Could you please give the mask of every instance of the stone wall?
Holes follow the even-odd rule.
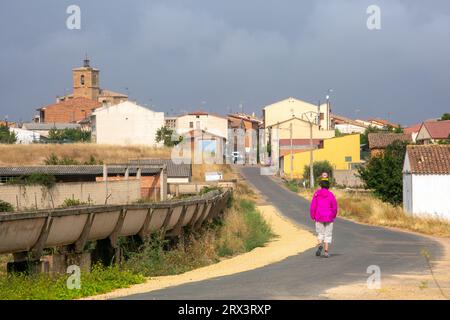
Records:
[[[335,180],[338,185],[347,187],[351,188],[355,188],[362,187],[363,183],[361,179],[357,176],[357,170],[334,170],[333,172],[333,176]]]

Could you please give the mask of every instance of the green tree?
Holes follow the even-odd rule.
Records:
[[[360,135],[360,143],[368,148],[368,137],[369,133],[374,133],[386,131],[377,127],[371,126],[369,126],[365,131],[364,133]]]
[[[442,121],[446,120],[450,120],[450,113],[444,113],[441,118],[440,120]]]
[[[447,139],[440,140],[438,143],[438,144],[445,145],[449,145],[450,143],[450,133],[447,138]]]
[[[17,139],[17,137],[15,133],[10,131],[8,126],[2,125],[0,127],[0,143],[3,144],[12,144],[16,143]]]
[[[333,183],[333,168],[329,161],[325,160],[326,161],[318,161],[313,163],[313,169],[314,179],[315,185],[318,185],[318,179],[321,175],[321,174],[325,172],[328,173],[330,183]],[[304,179],[308,182],[310,181],[310,167],[309,165],[305,165],[303,175]]]
[[[395,141],[386,148],[384,154],[371,158],[365,166],[361,166],[358,170],[359,175],[363,181],[366,189],[372,189],[377,197],[386,202],[396,205],[400,205],[402,202],[402,172],[407,142]]]
[[[165,146],[170,147],[172,147],[178,144],[183,140],[182,136],[178,136],[174,135],[174,130],[170,129],[166,127],[162,127],[157,130],[156,135],[156,142],[163,142]]]
[[[48,141],[55,143],[72,142],[70,143],[79,142],[90,142],[91,140],[91,132],[85,131],[78,128],[79,129],[58,129],[54,128],[49,131]]]

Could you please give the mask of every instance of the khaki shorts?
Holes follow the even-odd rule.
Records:
[[[316,229],[317,237],[319,241],[327,243],[331,243],[332,241],[333,222],[328,223],[322,222],[316,222]]]

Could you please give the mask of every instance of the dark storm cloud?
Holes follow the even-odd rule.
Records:
[[[71,87],[71,68],[80,64],[85,52],[89,54],[94,65],[101,69],[101,87],[123,92],[128,88],[132,98],[139,102],[167,112],[201,108],[222,113],[237,109],[242,101],[246,112],[259,112],[264,105],[291,96],[315,103],[324,98],[327,88],[333,88],[334,112],[352,117],[387,116],[391,112],[391,119],[406,124],[437,116],[449,110],[450,84],[450,4],[445,0],[428,3],[421,1],[340,1],[334,0],[296,1],[223,1],[182,0],[171,1],[3,1],[0,5],[0,39],[2,46],[0,53],[0,93],[2,97],[0,117],[29,120],[36,108],[54,101],[55,96],[69,92]],[[82,11],[82,28],[79,32],[65,29],[66,9],[69,4],[78,4]],[[382,12],[382,31],[369,31],[366,27],[366,8],[372,4],[380,5]]]

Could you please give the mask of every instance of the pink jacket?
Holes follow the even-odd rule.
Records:
[[[337,215],[338,207],[336,199],[333,193],[328,190],[323,188],[316,191],[313,197],[310,208],[310,215],[312,220],[319,222],[333,222]]]

